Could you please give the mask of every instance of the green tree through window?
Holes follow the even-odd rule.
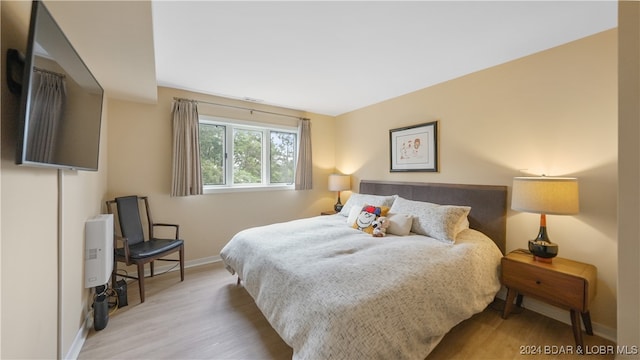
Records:
[[[226,127],[221,125],[208,124],[204,123],[200,123],[199,128],[199,140],[202,176],[204,185],[225,185],[225,170],[224,166],[225,152],[225,135]]]
[[[284,132],[271,131],[270,152],[270,183],[281,183],[290,184],[294,182],[295,158],[296,134]]]
[[[212,120],[204,117],[200,119],[199,133],[200,137],[200,151],[203,182],[206,188],[235,187],[281,185],[292,185],[295,178],[295,165],[297,153],[297,132],[296,128],[286,129],[278,129],[261,126],[236,123],[216,118]]]
[[[262,182],[262,146],[263,140],[261,131],[238,129],[234,129],[233,166],[233,180],[234,184],[258,184]]]

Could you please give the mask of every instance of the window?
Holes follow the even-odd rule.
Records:
[[[295,178],[295,165],[297,153],[297,129],[292,127],[271,127],[228,120],[201,116],[199,122],[200,152],[203,182],[205,190],[210,190],[230,188],[250,188],[263,187],[268,188],[292,186]]]

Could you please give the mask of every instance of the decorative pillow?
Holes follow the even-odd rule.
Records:
[[[382,216],[386,216],[390,208],[385,206],[380,206],[368,205],[366,203],[358,214],[354,223],[352,227],[356,229],[360,230],[369,234],[373,234],[374,227],[373,226],[373,222],[378,218]]]
[[[408,214],[396,214],[390,212],[387,216],[389,222],[389,226],[387,229],[387,233],[396,235],[403,236],[409,235],[411,228],[413,220],[412,216]]]
[[[472,208],[465,206],[441,205],[425,202],[408,200],[397,196],[390,210],[393,213],[406,213],[414,215],[411,230],[411,231],[417,234],[428,236],[449,243],[454,243],[457,232],[457,228],[461,222],[461,218],[466,218]]]
[[[340,212],[341,215],[348,217],[350,212],[351,208],[355,206],[356,208],[360,209],[366,204],[377,206],[382,206],[391,207],[395,199],[396,195],[388,196],[373,195],[367,194],[352,193],[348,200],[344,205]]]

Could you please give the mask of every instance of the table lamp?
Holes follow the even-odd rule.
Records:
[[[513,178],[513,184],[511,208],[515,210],[540,214],[540,227],[538,235],[534,240],[530,240],[528,247],[535,260],[550,263],[558,253],[558,245],[549,240],[546,224],[546,214],[557,215],[566,215],[577,214],[579,210],[578,182],[576,178],[560,177],[543,177],[517,177]]]
[[[332,174],[329,177],[328,187],[330,191],[337,191],[338,193],[337,203],[334,206],[334,210],[339,213],[343,206],[340,199],[340,191],[349,190],[350,188],[350,175]]]

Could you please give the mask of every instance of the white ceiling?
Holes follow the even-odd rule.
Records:
[[[154,1],[153,7],[157,84],[230,97],[259,99],[266,103],[330,115],[337,115],[521,57],[617,26],[617,2],[542,2],[538,1],[500,2],[468,1],[358,2],[194,2]]]
[[[156,102],[158,85],[229,97],[258,99],[264,103],[329,115],[338,115],[606,30],[617,26],[617,1],[612,1],[357,1],[353,2],[319,1],[250,2],[246,1],[110,1],[59,2],[48,0],[51,11],[85,60],[110,97]]]

